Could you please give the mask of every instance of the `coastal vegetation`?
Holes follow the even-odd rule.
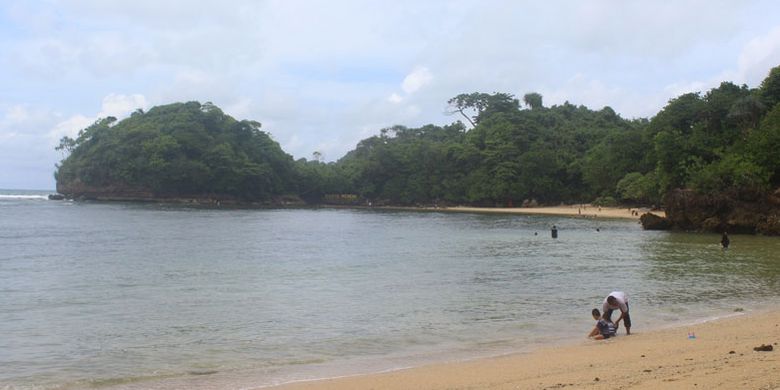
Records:
[[[107,194],[119,196],[130,194],[135,197],[212,197],[216,199],[226,197],[244,200],[266,199],[295,191],[296,171],[293,160],[268,134],[260,130],[261,124],[254,121],[233,119],[211,103],[187,102],[155,107],[146,112],[138,110],[129,117],[119,122],[113,117],[100,119],[90,126],[80,131],[77,138],[64,137],[57,148],[69,154],[55,172],[58,191],[67,194]]]
[[[524,94],[522,101],[509,93],[473,93],[457,95],[448,101],[449,111],[459,119],[450,124],[411,128],[399,125],[379,130],[378,134],[365,139],[338,161],[327,163],[318,158],[293,160],[256,122],[231,118],[211,103],[177,103],[136,112],[122,121],[107,117],[82,130],[76,139],[64,137],[58,148],[68,153],[55,173],[59,191],[69,195],[131,193],[141,197],[203,197],[258,202],[278,202],[281,197],[315,203],[347,199],[347,203],[363,202],[403,205],[438,204],[463,204],[485,206],[514,206],[542,203],[650,204],[660,206],[671,202],[667,197],[684,189],[688,195],[719,198],[718,221],[710,220],[711,229],[722,228],[730,216],[729,199],[774,207],[771,195],[780,182],[780,67],[775,67],[757,88],[725,82],[705,93],[687,93],[674,98],[652,118],[624,119],[608,106],[597,110],[569,103],[545,107],[540,93]]]

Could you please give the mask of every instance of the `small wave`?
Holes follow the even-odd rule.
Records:
[[[48,196],[44,195],[32,195],[12,194],[0,194],[0,200],[48,200]]]

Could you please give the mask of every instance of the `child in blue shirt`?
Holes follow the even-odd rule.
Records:
[[[611,320],[607,318],[602,316],[598,309],[592,309],[592,315],[597,324],[588,336],[598,340],[606,339],[615,336],[617,329],[615,325]]]

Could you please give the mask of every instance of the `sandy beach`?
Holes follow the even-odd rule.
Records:
[[[622,327],[618,337],[603,341],[587,340],[571,345],[550,347],[529,353],[463,362],[445,363],[384,373],[289,384],[272,388],[276,390],[356,390],[377,389],[397,390],[420,389],[604,389],[780,389],[780,351],[777,344],[780,340],[780,311],[775,310],[747,314],[737,313],[731,317],[702,323],[644,332],[636,323],[631,336],[626,336]],[[773,351],[755,351],[754,347],[771,344]]]
[[[484,213],[519,214],[551,215],[590,218],[608,218],[629,219],[638,220],[641,215],[648,212],[661,216],[665,216],[665,212],[658,210],[651,210],[647,208],[632,208],[600,207],[587,204],[583,205],[566,205],[550,207],[527,207],[505,208],[457,207],[438,208],[431,210],[457,212]]]

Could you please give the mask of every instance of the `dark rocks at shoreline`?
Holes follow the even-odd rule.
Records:
[[[60,194],[49,194],[48,197],[49,200],[65,200],[66,198],[64,195]]]
[[[642,225],[645,230],[667,230],[672,228],[672,224],[670,220],[666,218],[650,213],[646,213],[640,216],[640,221]]]
[[[122,186],[108,186],[100,187],[84,185],[80,183],[65,185],[58,183],[57,190],[64,199],[72,199],[78,201],[134,202],[153,203],[165,203],[209,207],[263,207],[273,207],[304,206],[308,205],[299,196],[281,196],[261,201],[244,199],[230,195],[220,194],[158,194],[147,189],[130,188]]]
[[[703,194],[697,193],[691,190],[675,190],[666,195],[664,204],[668,222],[673,229],[693,231],[718,232],[725,232],[741,234],[759,234],[775,236],[780,235],[780,188],[771,193],[763,194],[746,191],[738,193]]]

